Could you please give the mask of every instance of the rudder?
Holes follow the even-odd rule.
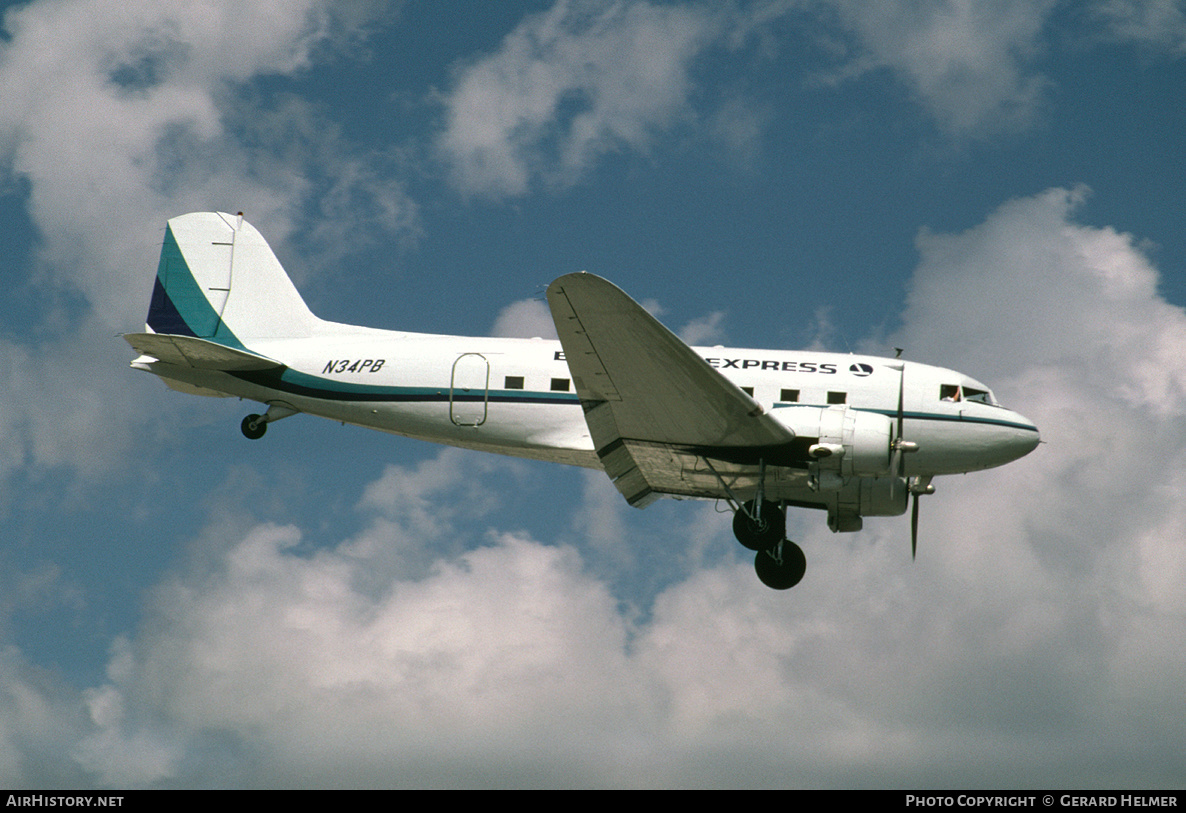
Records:
[[[239,215],[201,211],[169,219],[146,325],[151,332],[209,339],[242,350],[246,340],[311,336],[320,321],[310,311],[262,235]]]

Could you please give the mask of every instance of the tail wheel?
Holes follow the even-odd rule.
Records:
[[[252,440],[257,440],[263,437],[266,432],[267,427],[267,423],[260,414],[250,414],[244,418],[241,424],[241,430],[244,436]]]
[[[733,521],[733,530],[736,537],[741,544],[751,550],[760,551],[766,550],[778,544],[785,536],[785,515],[777,503],[770,501],[762,501],[758,521],[754,521],[755,502],[752,500],[747,502],[735,513]]]
[[[806,568],[806,559],[801,547],[787,539],[770,549],[757,552],[755,567],[758,577],[766,586],[776,590],[786,590],[798,584],[803,578]]]

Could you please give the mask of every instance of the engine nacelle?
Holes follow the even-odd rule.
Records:
[[[866,477],[850,480],[845,487],[829,495],[828,514],[828,527],[835,532],[852,532],[861,530],[864,516],[897,516],[906,512],[910,492],[905,478],[894,476],[880,477]]]
[[[843,481],[851,477],[873,477],[889,475],[892,461],[891,446],[893,435],[893,421],[888,416],[838,405],[830,407],[789,407],[774,411],[775,416],[794,431],[798,437],[819,438],[808,450],[821,482],[838,477]]]

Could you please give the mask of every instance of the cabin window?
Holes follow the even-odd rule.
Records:
[[[780,400],[784,402],[799,402],[800,392],[798,389],[781,389],[780,394]]]
[[[844,404],[846,403],[846,392],[840,392],[830,391],[827,395],[827,402],[829,405]]]
[[[515,389],[520,390],[524,389],[525,381],[523,376],[506,376],[504,386],[505,389]]]
[[[740,387],[741,390],[751,397],[753,397],[754,393],[754,387]]]
[[[570,385],[570,380],[565,378],[552,378],[550,387],[551,391],[564,392],[569,391]]]

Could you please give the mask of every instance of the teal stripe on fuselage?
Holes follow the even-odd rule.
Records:
[[[1038,432],[1037,428],[1032,425],[1011,421],[977,417],[970,417],[962,414],[958,415],[951,415],[939,413],[922,413],[904,412],[902,418],[928,421],[951,422],[969,424],[977,424],[1001,426]],[[862,410],[885,415],[896,421],[897,415],[896,410]]]
[[[971,417],[938,413],[904,412],[902,418],[914,420],[961,423],[971,423],[1002,426],[1038,432],[1035,426],[1014,421],[998,420],[987,418]],[[897,420],[897,411],[854,407],[849,407],[855,411],[860,411],[884,415],[892,419]],[[775,409],[808,406],[824,406],[797,403],[791,404],[781,404],[777,403],[773,405]]]
[[[467,401],[487,401],[495,403],[580,404],[577,394],[563,393],[493,390],[464,394],[452,392],[446,387],[397,387],[337,381],[288,369],[281,371],[270,370],[233,372],[229,374],[247,382],[295,395],[331,400],[358,402]]]

